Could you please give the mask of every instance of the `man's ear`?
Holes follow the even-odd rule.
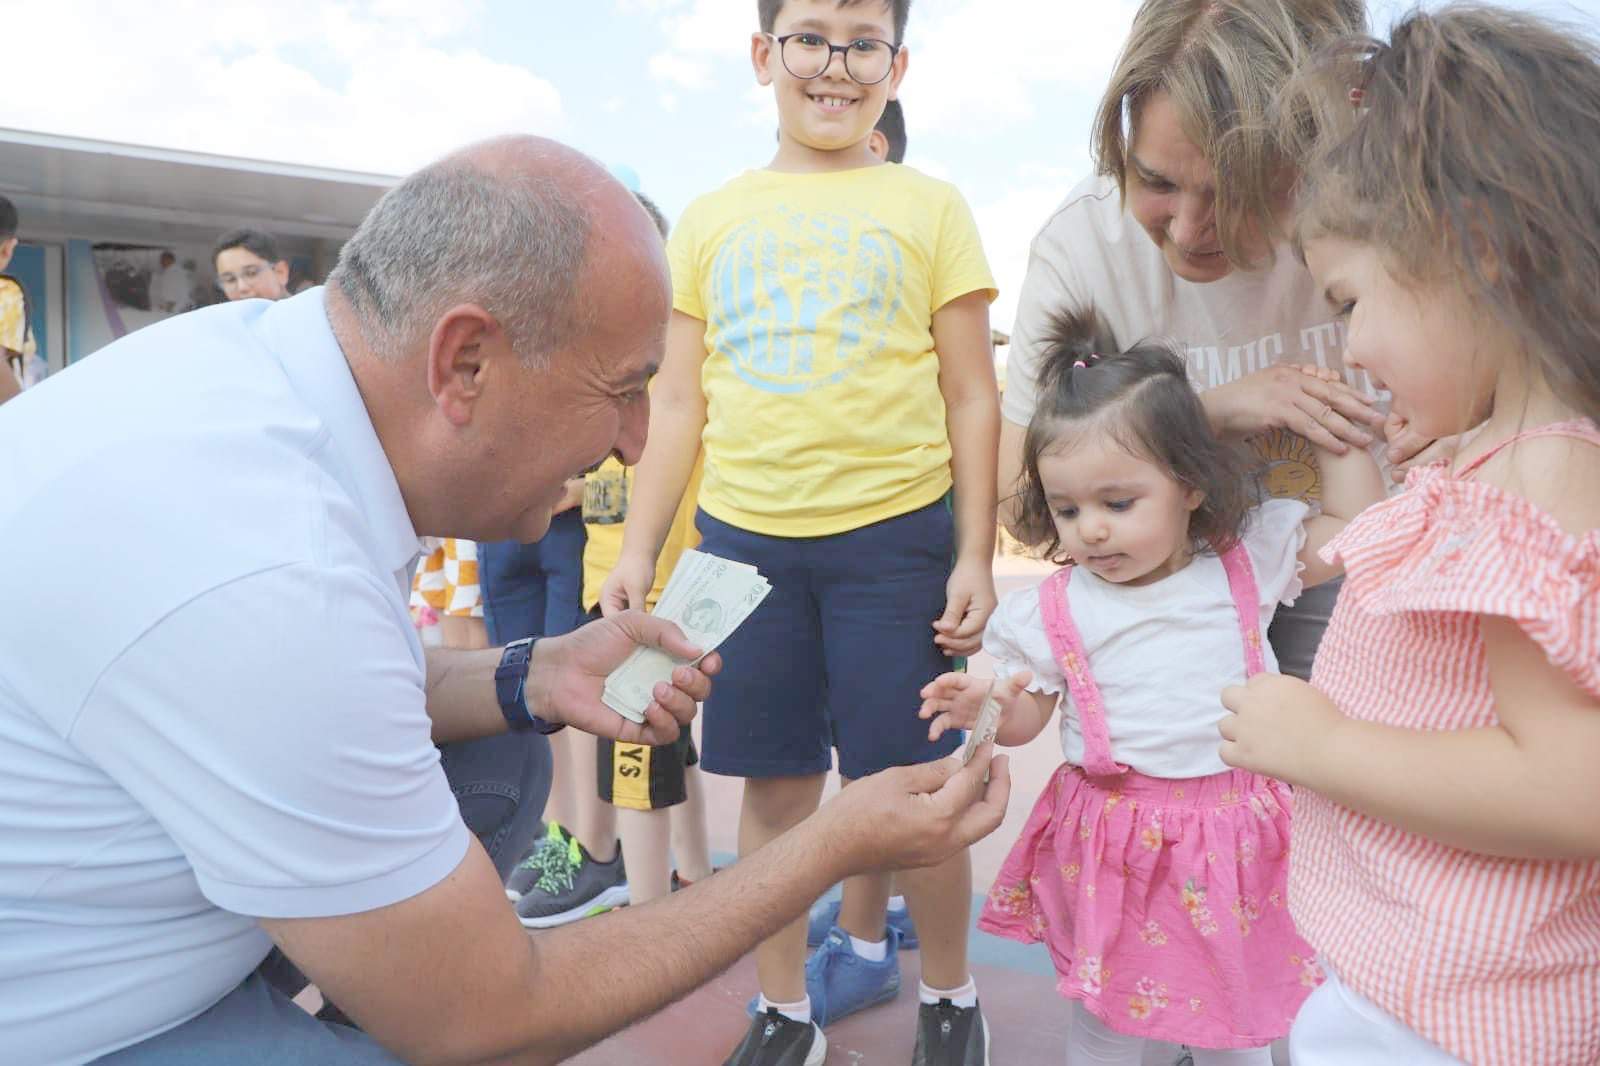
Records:
[[[427,384],[434,403],[452,425],[462,427],[469,424],[486,383],[486,365],[493,343],[504,335],[495,317],[476,304],[462,304],[447,309],[436,322],[430,336],[427,357]]]

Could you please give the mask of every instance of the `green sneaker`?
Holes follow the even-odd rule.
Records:
[[[561,925],[629,903],[629,891],[620,846],[615,858],[607,862],[598,862],[570,835],[565,837],[565,847],[549,847],[540,859],[538,876],[523,890],[516,907],[519,920],[527,928],[546,928]]]
[[[538,840],[512,871],[505,885],[506,897],[516,903],[543,876],[547,864],[558,857],[558,853],[565,853],[569,847],[569,837],[558,823],[552,821],[547,824],[546,835]]]

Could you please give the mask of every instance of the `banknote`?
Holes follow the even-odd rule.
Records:
[[[690,642],[707,652],[715,649],[748,617],[770,592],[770,584],[751,566],[693,550],[683,552],[653,612],[656,616],[675,622]],[[639,647],[607,677],[603,697],[605,704],[628,719],[641,723],[656,684],[669,680],[674,667],[690,660],[675,659],[658,649]]]
[[[998,729],[1001,712],[1001,708],[994,694],[998,681],[991,680],[987,689],[985,699],[973,727],[969,733],[962,757],[963,765],[969,764],[979,747],[984,743],[994,739]]]

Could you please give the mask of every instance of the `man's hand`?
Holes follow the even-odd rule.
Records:
[[[858,780],[825,804],[814,818],[825,823],[827,836],[842,849],[849,873],[918,868],[937,865],[998,827],[1003,818],[1010,791],[1009,758],[995,755],[993,743],[983,745],[965,768],[953,757],[915,766],[891,768]]]
[[[608,618],[626,610],[644,611],[646,601],[655,579],[655,560],[624,552],[602,586],[599,596],[599,606],[603,615]]]
[[[1319,754],[1325,751],[1331,735],[1346,720],[1335,704],[1307,682],[1280,674],[1258,674],[1242,686],[1231,686],[1221,693],[1222,704],[1233,713],[1218,723],[1223,742],[1219,753],[1226,764],[1302,786],[1315,774]]]
[[[694,718],[698,703],[710,694],[710,678],[720,670],[721,660],[714,652],[705,656],[697,666],[680,665],[674,669],[671,683],[657,684],[642,725],[626,719],[601,701],[606,677],[640,645],[657,648],[678,659],[694,659],[701,651],[689,642],[676,625],[640,612],[626,612],[585,625],[565,636],[541,639],[535,644],[526,687],[529,710],[548,721],[565,723],[597,736],[650,745],[670,744]]]
[[[984,628],[997,603],[992,574],[992,563],[987,558],[981,561],[959,560],[955,566],[947,583],[947,604],[944,614],[932,623],[935,634],[934,641],[948,657],[973,655],[981,649]]]
[[[1204,392],[1202,399],[1213,424],[1219,431],[1232,436],[1248,437],[1280,427],[1301,435],[1312,443],[1342,455],[1352,446],[1364,448],[1373,442],[1372,431],[1383,425],[1383,417],[1368,399],[1345,383],[1336,373],[1315,368],[1301,369],[1294,364],[1278,364]]]

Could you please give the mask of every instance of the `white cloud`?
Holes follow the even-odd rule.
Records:
[[[448,19],[426,0],[372,0],[335,7],[310,0],[280,0],[266,17],[259,7],[180,0],[151,7],[68,0],[27,6],[9,16],[14,34],[34,43],[9,55],[7,75],[16,84],[46,88],[0,97],[0,125],[112,140],[379,172],[404,173],[450,149],[485,136],[512,131],[558,134],[565,128],[561,96],[552,84],[524,67],[493,61],[460,40],[482,15],[480,4],[450,5]]]
[[[1033,237],[1053,210],[1071,189],[1069,184],[1054,181],[1032,182],[1018,180],[997,195],[975,203],[973,209],[1000,294],[990,312],[994,327],[1010,333],[1015,315],[1018,295],[1026,270],[1029,247]]]
[[[911,60],[902,93],[910,121],[920,130],[958,132],[964,127],[986,134],[997,128],[1023,124],[1037,117],[1036,106],[1068,94],[1099,94],[1131,24],[1135,0],[1098,0],[1094,3],[1064,3],[1060,0],[1007,0],[1003,5],[981,0],[935,0],[915,8],[907,37]]]
[[[663,52],[652,56],[648,64],[649,74],[659,83],[669,84],[688,89],[699,89],[710,85],[710,64],[680,54]]]

